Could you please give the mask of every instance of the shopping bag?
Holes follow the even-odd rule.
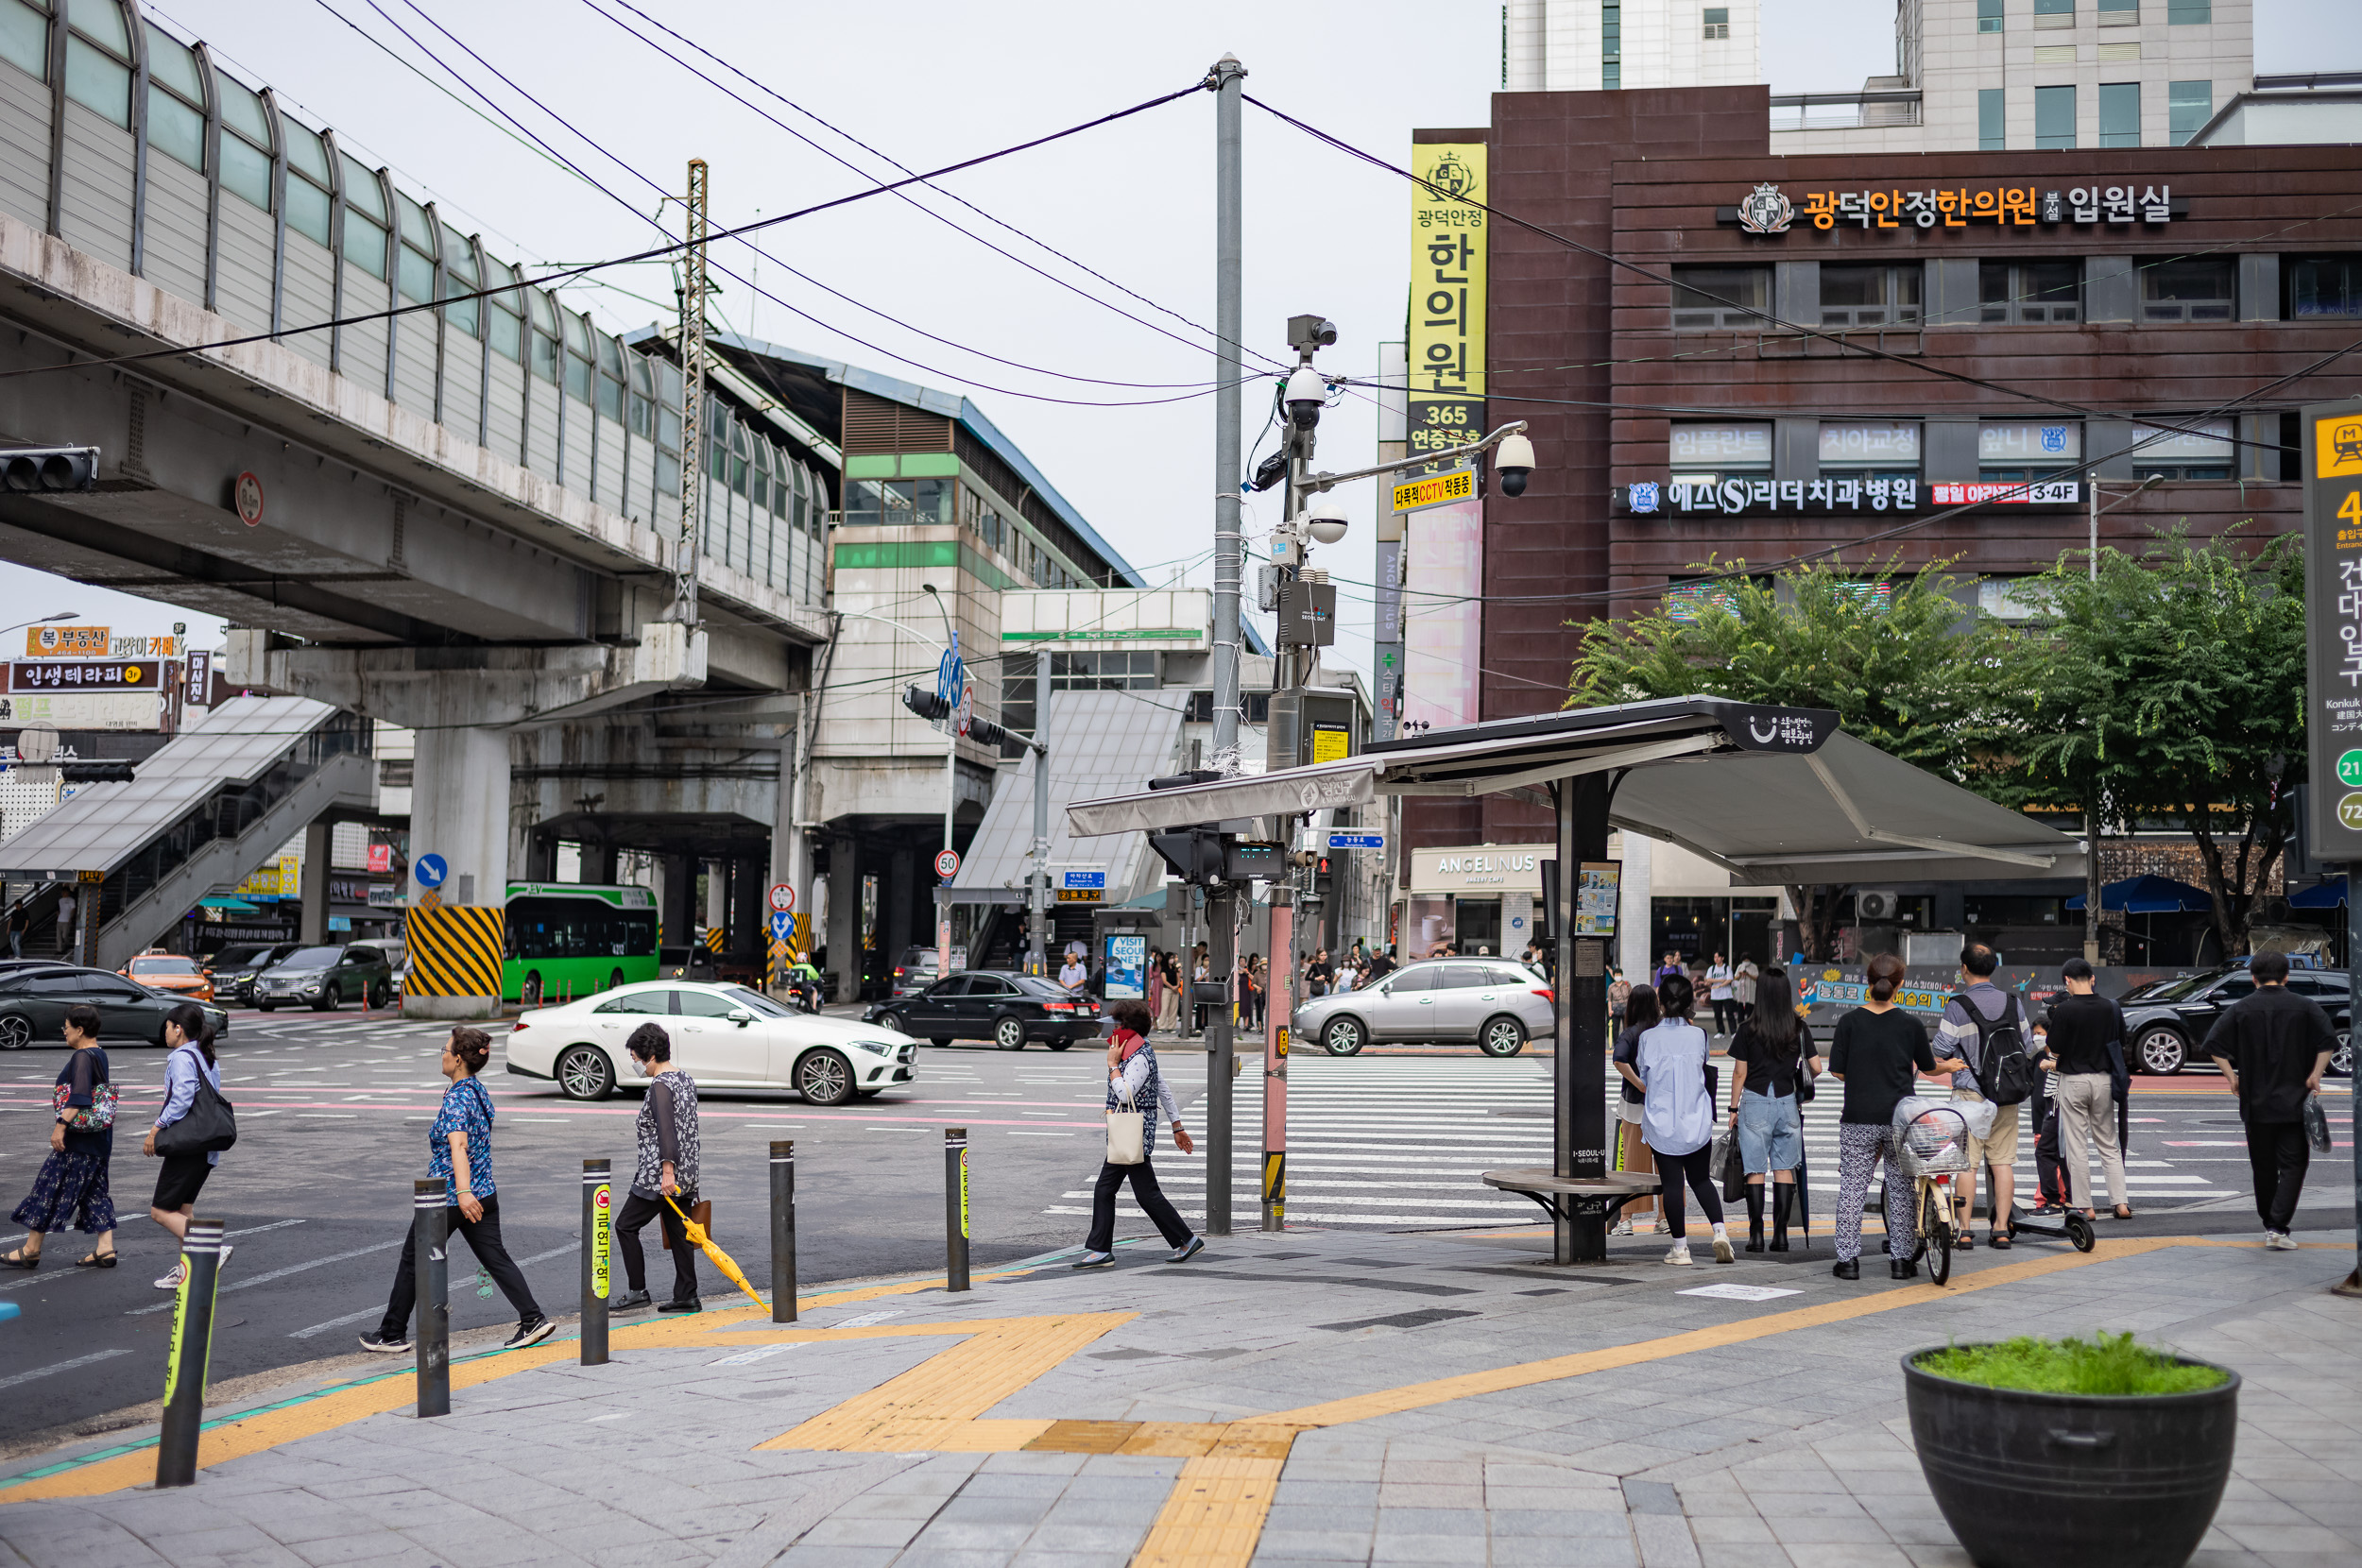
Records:
[[[2325,1113],[2316,1094],[2309,1094],[2303,1103],[2302,1118],[2308,1140],[2314,1151],[2326,1154],[2332,1151],[2333,1144]]]
[[[692,1206],[687,1218],[710,1232],[711,1225],[711,1215],[712,1205],[710,1200],[700,1200]],[[659,1225],[662,1249],[669,1252],[672,1248],[671,1236],[664,1226]]]
[[[1745,1198],[1746,1173],[1736,1130],[1727,1126],[1716,1134],[1710,1164],[1713,1179],[1720,1185],[1725,1202],[1737,1202]]]
[[[1106,1163],[1119,1166],[1133,1166],[1144,1163],[1146,1158],[1144,1143],[1144,1115],[1136,1108],[1128,1092],[1121,1100],[1121,1108],[1108,1110],[1105,1114],[1107,1128]]]

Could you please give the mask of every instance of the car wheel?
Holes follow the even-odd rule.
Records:
[[[20,1015],[0,1016],[0,1049],[18,1050],[29,1048],[33,1038],[33,1030],[28,1020]]]
[[[1322,1045],[1328,1054],[1339,1057],[1349,1057],[1359,1053],[1366,1042],[1366,1031],[1360,1019],[1348,1015],[1341,1015],[1330,1019],[1324,1027],[1321,1033]]]
[[[2347,1078],[2353,1077],[2353,1048],[2349,1030],[2340,1029],[2336,1031],[2336,1043],[2327,1069],[2327,1075]]]
[[[1011,1016],[1005,1016],[996,1021],[993,1038],[997,1048],[1003,1050],[1021,1050],[1026,1043],[1024,1025],[1020,1019]]]
[[[338,990],[333,986],[324,989],[321,997],[313,1005],[316,1012],[336,1011],[341,1007],[341,996]]]
[[[373,985],[368,993],[368,1005],[374,1009],[382,1010],[388,1006],[391,995],[391,988],[387,982],[380,981]]]
[[[877,1021],[882,1027],[906,1035],[910,1033],[907,1018],[899,1014],[889,1010],[879,1014]]]
[[[610,990],[619,988],[626,982],[624,973],[619,967],[611,972],[607,988]]]
[[[524,978],[521,986],[520,999],[522,1007],[537,1008],[541,1005],[543,991],[542,978],[538,971],[531,971]]]
[[[2180,1032],[2171,1027],[2158,1026],[2141,1031],[2136,1041],[2135,1051],[2140,1070],[2148,1075],[2174,1076],[2183,1068],[2187,1055],[2187,1046]]]
[[[933,1046],[940,1048],[949,1047],[952,1042],[952,1037],[945,1036],[930,1036],[929,1043]]]
[[[594,1100],[606,1099],[615,1089],[615,1075],[613,1065],[604,1051],[592,1046],[577,1045],[563,1050],[556,1063],[554,1075],[563,1095],[571,1099]]]
[[[1500,1015],[1487,1021],[1480,1034],[1480,1048],[1485,1055],[1497,1058],[1515,1057],[1523,1050],[1527,1037],[1521,1022],[1513,1016]]]
[[[255,1004],[258,1011],[267,1014],[275,1011],[275,1003],[268,1001],[260,1001]]]
[[[807,1102],[823,1107],[832,1107],[846,1102],[854,1093],[853,1076],[847,1060],[833,1049],[822,1048],[808,1053],[796,1066],[796,1086]]]
[[[1045,1042],[1047,1048],[1054,1052],[1060,1052],[1070,1049],[1074,1041],[1069,1039],[1057,1039]]]

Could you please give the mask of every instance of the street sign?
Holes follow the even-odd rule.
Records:
[[[2362,400],[2308,405],[2299,413],[2305,501],[2305,586],[2307,638],[2307,731],[2312,789],[2307,792],[2313,854],[2322,861],[2362,861]]]
[[[940,879],[948,881],[956,875],[960,864],[960,858],[955,850],[946,849],[939,852],[934,861],[934,867]]]
[[[1395,485],[1392,488],[1392,511],[1398,514],[1473,499],[1476,493],[1473,469],[1463,469],[1425,476]]]
[[[1106,886],[1106,873],[1104,869],[1096,870],[1068,870],[1060,872],[1059,888],[1066,890],[1098,890],[1104,892]]]
[[[438,888],[448,878],[448,865],[443,858],[436,854],[419,856],[413,862],[413,873],[421,886],[428,888]]]
[[[794,928],[794,917],[792,913],[781,912],[774,912],[769,916],[769,931],[775,941],[785,942],[792,936]]]
[[[1356,850],[1383,850],[1386,846],[1386,837],[1383,831],[1349,829],[1337,829],[1326,832],[1325,847],[1330,851]]]
[[[775,914],[786,914],[793,911],[796,903],[796,894],[793,885],[785,883],[771,885],[768,891],[768,906]]]

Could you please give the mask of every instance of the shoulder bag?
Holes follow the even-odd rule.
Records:
[[[196,1090],[191,1105],[183,1117],[155,1132],[155,1151],[163,1158],[224,1151],[233,1146],[237,1138],[232,1106],[207,1077],[200,1058],[196,1063]]]
[[[1144,1132],[1144,1115],[1135,1107],[1132,1096],[1127,1089],[1121,1101],[1121,1108],[1106,1111],[1106,1163],[1119,1166],[1135,1166],[1145,1163]]]

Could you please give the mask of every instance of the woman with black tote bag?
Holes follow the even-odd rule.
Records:
[[[223,1151],[234,1143],[236,1134],[231,1105],[221,1095],[218,1065],[214,1047],[214,1031],[200,1006],[184,1002],[167,1013],[163,1033],[169,1051],[165,1066],[165,1102],[144,1143],[143,1153],[163,1160],[149,1216],[177,1238],[184,1237],[197,1200]],[[154,1283],[158,1289],[178,1289],[185,1269],[184,1260]],[[233,1248],[225,1243],[219,1255],[225,1265]]]

